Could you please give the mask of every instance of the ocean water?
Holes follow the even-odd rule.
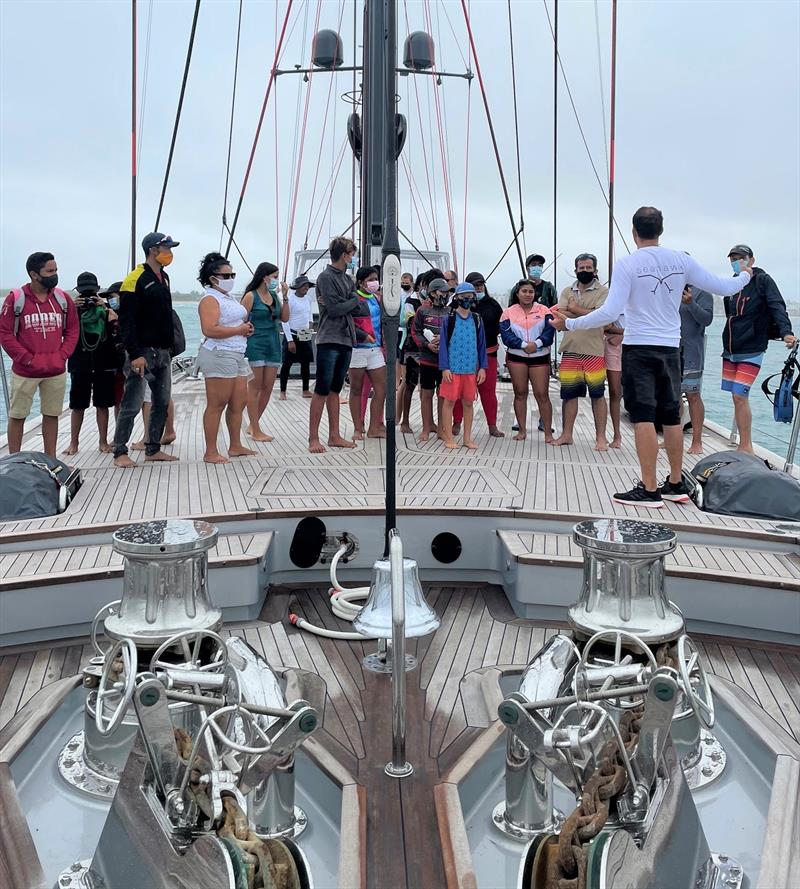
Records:
[[[788,353],[782,343],[772,342],[765,357],[760,375],[751,392],[751,406],[753,414],[753,438],[756,443],[784,458],[788,446],[791,424],[779,424],[774,422],[772,415],[772,406],[761,391],[761,381],[766,377],[781,370]],[[721,340],[724,318],[718,316],[708,328],[703,393],[707,418],[729,429],[734,418],[730,394],[720,391],[721,364]],[[182,320],[186,335],[188,355],[197,351],[201,337],[197,307],[196,303],[176,303],[176,309]],[[0,396],[0,422],[4,428],[6,418],[5,405]],[[800,322],[793,318],[795,331],[800,330]],[[3,357],[8,370],[11,364],[5,353]],[[38,401],[34,406],[34,413],[38,415]]]

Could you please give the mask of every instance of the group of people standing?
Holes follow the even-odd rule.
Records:
[[[783,300],[771,276],[755,266],[752,249],[740,243],[729,251],[733,278],[720,278],[704,270],[688,254],[659,246],[664,221],[658,209],[642,206],[632,218],[637,251],[615,263],[610,289],[600,282],[597,257],[585,252],[575,258],[575,280],[559,294],[543,276],[546,258],[536,253],[526,259],[527,276],[513,285],[506,308],[490,295],[483,275],[473,271],[459,284],[455,271],[432,269],[414,278],[405,272],[397,356],[385,355],[379,267],[358,266],[354,241],[337,236],[329,245],[330,262],[314,282],[302,274],[289,285],[280,282],[276,264],[260,262],[240,297],[234,294],[236,274],[229,259],[214,251],[203,258],[197,277],[205,291],[198,305],[202,338],[195,365],[205,381],[207,399],[203,419],[206,462],[221,463],[257,453],[242,442],[242,428],[253,442],[272,440],[262,423],[277,378],[283,400],[292,366],[299,362],[303,396],[310,399],[308,442],[311,453],[323,453],[319,423],[327,412],[329,448],[354,448],[359,439],[385,437],[384,399],[395,396],[401,431],[409,434],[413,391],[420,389],[423,443],[436,434],[448,449],[478,447],[473,434],[474,402],[481,400],[490,436],[499,438],[497,393],[498,353],[502,342],[514,392],[515,441],[528,437],[529,395],[532,390],[545,442],[554,446],[572,445],[579,398],[590,396],[597,451],[621,446],[621,399],[634,425],[642,481],[613,497],[618,503],[661,507],[663,499],[689,499],[681,474],[683,454],[682,394],[687,398],[692,426],[691,453],[702,453],[703,404],[701,394],[706,328],[713,318],[713,292],[725,297],[722,388],[732,393],[742,449],[752,450],[751,419],[747,398],[770,340],[780,336],[789,347],[796,342]],[[13,360],[8,431],[9,451],[18,451],[34,395],[39,391],[45,452],[55,457],[57,426],[66,386],[65,363],[71,375],[72,434],[68,454],[77,452],[84,412],[92,400],[96,409],[100,451],[112,451],[116,467],[135,467],[128,446],[136,416],[145,413],[145,461],[178,460],[161,449],[174,437],[170,363],[185,347],[180,321],[173,309],[167,269],[180,242],[156,231],[143,238],[144,261],[123,280],[102,291],[93,273],[79,275],[76,299],[58,289],[57,263],[51,253],[33,253],[26,264],[31,283],[9,294],[0,313],[0,343]],[[550,396],[551,353],[558,333],[562,429],[556,438]],[[657,430],[662,432],[671,472],[661,485],[656,478]],[[354,436],[344,437],[340,422],[341,394],[347,381]],[[386,392],[386,360],[398,362],[398,392]],[[223,413],[228,431],[227,456],[219,452],[218,442]],[[117,415],[113,444],[108,441],[109,410]],[[310,291],[314,286],[319,310],[315,332]],[[315,359],[316,374],[312,393],[309,367]],[[605,435],[610,414],[613,435]]]

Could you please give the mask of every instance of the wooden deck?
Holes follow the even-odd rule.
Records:
[[[478,729],[469,728],[459,683],[472,669],[499,664],[523,665],[560,628],[515,618],[500,588],[477,586],[427,588],[428,600],[443,620],[438,631],[429,637],[409,641],[409,651],[420,660],[416,669],[407,675],[407,756],[416,769],[413,777],[400,781],[387,778],[382,771],[391,754],[390,678],[362,670],[361,658],[375,648],[375,642],[345,642],[318,637],[294,628],[286,619],[289,608],[316,624],[332,629],[350,628],[331,614],[326,589],[272,589],[260,619],[244,626],[230,626],[226,632],[243,637],[274,666],[298,667],[319,674],[328,686],[323,728],[317,736],[323,745],[367,789],[368,885],[393,889],[446,885],[432,790],[473,739]],[[733,646],[700,637],[696,639],[706,669],[732,681],[754,699],[784,731],[800,741],[800,659],[794,651],[766,645]],[[74,674],[92,653],[85,639],[68,644],[25,649],[0,657],[0,728],[39,690],[60,677]],[[430,854],[417,854],[423,846]]]
[[[353,509],[383,505],[385,442],[370,439],[353,450],[330,450],[321,456],[307,453],[308,400],[300,398],[293,382],[287,401],[272,400],[267,410],[266,427],[276,438],[272,443],[251,443],[258,456],[238,459],[226,466],[203,463],[202,416],[205,402],[202,382],[184,379],[174,387],[178,440],[167,450],[181,458],[179,464],[143,464],[131,472],[114,468],[111,455],[98,453],[93,413],[87,410],[80,453],[69,460],[83,471],[84,485],[66,512],[56,517],[3,523],[3,536],[55,530],[79,533],[86,528],[168,516],[205,516],[252,512],[330,508]],[[476,410],[477,451],[449,451],[436,439],[420,445],[411,434],[398,435],[398,506],[421,509],[439,508],[519,511],[571,515],[622,515],[708,527],[759,531],[772,528],[773,522],[710,515],[689,505],[667,503],[660,512],[619,506],[610,499],[614,491],[627,490],[639,473],[630,426],[626,426],[622,448],[599,453],[593,449],[594,438],[590,410],[582,403],[573,446],[557,448],[546,445],[533,417],[526,442],[512,441],[511,425],[514,421],[510,385],[499,384],[499,427],[507,433],[503,439],[490,438],[481,409]],[[706,432],[706,454],[724,450],[729,444],[717,434]],[[23,449],[40,449],[41,441],[35,420],[24,438]],[[61,420],[58,448],[61,453],[69,442],[69,415],[66,411]],[[344,433],[351,434],[348,407],[342,404]],[[554,389],[555,425],[560,424],[559,400]],[[667,473],[666,457],[659,456],[660,472]],[[141,421],[136,421],[134,440],[142,435]],[[413,425],[419,431],[418,398]],[[0,455],[7,452],[4,439],[0,439]],[[687,466],[697,458],[687,456]]]

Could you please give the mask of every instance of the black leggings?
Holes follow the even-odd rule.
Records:
[[[291,367],[296,362],[300,363],[302,386],[304,392],[309,391],[310,365],[313,359],[312,345],[310,341],[300,341],[294,336],[295,349],[294,353],[288,349],[286,340],[284,340],[282,354],[282,364],[279,375],[281,392],[286,392]]]

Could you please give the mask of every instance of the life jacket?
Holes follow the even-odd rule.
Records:
[[[798,358],[799,345],[795,345],[792,349],[782,371],[769,377],[762,382],[762,390],[773,405],[773,414],[775,422],[792,423],[794,408],[794,399],[800,400],[800,373],[794,378],[795,370],[800,371],[800,362]],[[781,379],[774,392],[769,389],[769,382],[777,377]]]
[[[20,323],[20,319],[23,312],[26,296],[24,290],[20,288],[12,290],[14,297],[13,309],[14,315],[14,335],[17,339]],[[68,297],[66,293],[58,288],[53,288],[53,293],[58,303],[62,313],[62,333],[66,326],[66,322],[68,309]]]

